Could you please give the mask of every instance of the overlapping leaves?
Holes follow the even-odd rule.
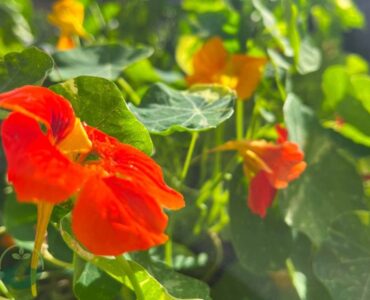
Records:
[[[159,264],[155,264],[148,266],[156,276],[156,278],[139,264],[133,260],[129,260],[128,262],[138,282],[146,300],[154,300],[158,299],[169,300],[178,300],[183,299],[192,300],[210,300],[208,288],[205,284],[191,278],[178,274],[174,271],[170,271],[167,267]],[[107,273],[109,276],[129,289],[133,289],[131,282],[128,277],[124,272],[124,268],[121,264],[119,260],[96,256],[84,250],[74,238],[71,233],[69,216],[61,220],[60,228],[63,238],[69,247],[81,258],[90,264],[98,267],[101,271],[99,271],[92,266],[86,266],[82,265],[85,270],[81,271],[87,276],[95,276],[102,271]],[[92,284],[95,281],[90,278],[82,278],[79,276],[77,282],[84,293],[91,295],[98,286]],[[109,289],[112,293],[110,297],[117,292],[109,287],[115,284],[107,280],[105,283],[108,291]],[[98,280],[102,280],[101,276],[97,276]],[[90,272],[86,272],[86,268],[90,269]],[[87,290],[92,287],[92,292]],[[169,289],[174,295],[169,294]],[[188,294],[192,295],[190,299]],[[77,263],[81,264],[81,260]]]
[[[123,69],[137,61],[148,57],[152,54],[153,50],[147,47],[141,47],[135,48],[117,44],[107,44],[107,45],[84,47],[86,48],[78,48],[68,51],[57,52],[53,56],[55,63],[55,70],[49,75],[53,81],[60,81],[69,79],[84,75],[96,76],[112,80],[117,79],[123,70]]]

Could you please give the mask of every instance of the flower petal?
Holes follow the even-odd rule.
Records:
[[[271,184],[277,189],[286,188],[289,182],[298,177],[306,169],[306,164],[303,160],[304,158],[304,154],[299,148],[297,144],[290,142],[284,142],[277,145],[262,140],[260,141],[253,141],[249,142],[249,149],[256,153],[265,163],[271,170],[267,176]]]
[[[248,201],[248,205],[252,212],[262,217],[265,217],[267,209],[270,207],[273,201],[276,194],[276,189],[270,184],[267,172],[261,171],[252,179],[249,188]]]
[[[51,203],[58,203],[66,200],[79,189],[86,177],[83,167],[73,163],[59,151],[56,147],[52,145],[48,137],[42,131],[37,121],[20,113],[11,113],[8,118],[3,121],[2,126],[2,137],[3,145],[8,164],[8,179],[13,185],[19,201],[30,202],[38,202],[43,201]]]
[[[194,75],[187,77],[188,84],[203,83],[210,83],[214,82],[214,76],[220,73],[225,67],[227,63],[228,55],[226,50],[223,45],[221,37],[215,37],[208,40],[197,53],[193,56],[193,65]]]
[[[76,47],[76,44],[72,36],[65,34],[61,34],[58,40],[56,47],[57,49],[62,51],[63,50],[68,50],[72,49]]]
[[[44,124],[51,133],[57,142],[63,139],[73,128],[75,121],[75,116],[71,104],[65,99],[47,88],[35,86],[24,86],[8,92],[0,94],[0,107],[3,108],[19,112]]]
[[[84,13],[84,8],[83,4],[78,1],[74,0],[59,0],[55,2],[52,8],[52,13],[48,15],[49,22],[59,28],[63,35],[67,35],[69,36],[73,35],[86,36],[86,33],[83,27]]]
[[[163,243],[167,240],[167,236],[163,233],[167,224],[167,217],[163,212],[157,202],[150,198],[140,185],[128,180],[114,177],[100,178],[97,176],[92,176],[85,185],[78,198],[73,211],[72,220],[72,228],[77,238],[88,250],[97,255],[109,255],[116,256],[129,251],[144,250]]]
[[[94,128],[86,126],[87,132],[93,145],[93,149],[101,158],[101,167],[110,174],[116,175],[137,184],[141,190],[157,201],[163,207],[171,209],[177,209],[181,208],[185,205],[183,196],[179,193],[167,186],[164,181],[162,171],[159,165],[147,155],[135,148],[129,145],[120,143],[119,141]]]
[[[267,62],[266,58],[262,57],[253,57],[245,55],[237,54],[232,56],[231,61],[233,72],[238,78],[238,83],[236,89],[238,96],[241,100],[248,100],[253,93],[257,87],[262,77],[263,73],[263,67]]]
[[[278,135],[277,142],[279,144],[283,143],[284,142],[288,141],[288,133],[287,129],[282,126],[283,125],[277,124],[275,125],[275,129]]]

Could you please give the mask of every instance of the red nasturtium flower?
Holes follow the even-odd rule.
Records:
[[[116,256],[128,251],[143,250],[165,242],[167,237],[164,233],[167,223],[167,217],[162,208],[179,209],[185,205],[182,195],[168,187],[164,182],[161,168],[148,156],[130,145],[124,144],[96,129],[83,124],[76,117],[70,104],[67,100],[46,88],[33,86],[25,86],[0,95],[0,107],[12,111],[2,124],[1,132],[3,145],[8,165],[8,181],[13,185],[18,201],[35,203],[38,207],[38,219],[36,232],[34,256],[30,268],[37,268],[37,255],[43,241],[47,225],[53,206],[66,200],[76,194],[76,199],[72,215],[72,228],[76,237],[88,250],[97,255]]]
[[[221,38],[215,37],[207,41],[203,46],[193,57],[193,74],[187,77],[186,79],[189,85],[200,83],[217,83],[228,87],[237,91],[239,100],[248,100],[258,86],[262,76],[263,67],[267,61],[265,57],[254,57],[242,54],[238,54],[230,55],[226,50],[223,45]]]
[[[249,188],[248,199],[248,205],[252,212],[261,216],[265,217],[267,209],[272,205],[277,189],[283,189],[287,187],[289,182],[299,177],[306,167],[306,163],[303,161],[304,157],[303,153],[299,148],[297,144],[287,141],[287,135],[286,130],[278,126],[277,129],[279,137],[277,144],[261,140],[252,140],[230,141],[216,148],[216,150],[237,150],[243,159],[243,169],[246,176],[251,179]]]

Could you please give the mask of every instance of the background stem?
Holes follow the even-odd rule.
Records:
[[[136,278],[135,274],[132,269],[129,262],[125,259],[125,257],[121,255],[122,256],[117,256],[116,259],[119,263],[121,267],[122,267],[125,274],[126,275],[127,275],[133,287],[138,300],[145,300],[144,295],[140,285]]]
[[[199,133],[197,132],[192,132],[191,135],[191,139],[190,143],[186,157],[185,161],[180,177],[181,181],[184,181],[187,175],[190,165],[196,142],[199,136]]]
[[[244,120],[243,121],[244,113],[244,102],[240,100],[237,100],[236,103],[236,136],[237,140],[241,140],[243,138],[243,134]]]

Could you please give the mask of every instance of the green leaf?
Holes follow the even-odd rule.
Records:
[[[10,112],[6,110],[0,109],[0,120],[3,120],[7,118]]]
[[[339,19],[344,27],[351,28],[362,28],[365,24],[365,17],[353,2],[352,0],[347,0],[345,1],[335,1],[336,7],[337,5],[336,10],[339,17]]]
[[[319,70],[319,69],[321,65],[322,58],[321,57],[321,53],[318,48],[313,46],[311,41],[307,38],[300,43],[299,54],[298,62],[297,67],[299,73],[302,74],[306,74]]]
[[[291,182],[288,187],[280,193],[280,204],[285,216],[285,222],[308,235],[314,243],[320,244],[327,234],[327,229],[333,219],[342,213],[351,210],[365,208],[362,181],[354,165],[341,154],[337,144],[332,141],[327,131],[321,127],[310,109],[302,105],[294,95],[289,95],[284,107],[284,114],[290,139],[297,142],[304,151],[307,168],[298,180]]]
[[[353,75],[356,74],[364,74],[368,73],[369,68],[367,63],[365,59],[358,55],[354,54],[351,54],[347,55],[345,60],[346,68],[349,74]]]
[[[195,52],[199,49],[201,45],[201,41],[197,36],[193,35],[184,35],[179,38],[176,49],[176,61],[179,66],[186,74],[190,74],[193,73],[193,57]],[[214,6],[213,3],[212,6]]]
[[[370,147],[370,129],[369,125],[370,111],[366,110],[362,103],[352,98],[347,98],[337,105],[337,112],[342,119],[344,120],[344,124],[339,126],[334,122],[333,128],[344,136],[356,142]]]
[[[281,68],[287,70],[289,70],[291,66],[290,62],[287,61],[279,52],[272,48],[268,48],[267,51],[268,54],[271,61],[273,65]]]
[[[144,47],[140,47],[134,48],[118,44],[109,44],[107,45],[91,46],[83,48],[78,48],[68,51],[63,51],[55,53],[53,56],[56,66],[54,70],[50,75],[51,80],[56,81],[60,81],[69,79],[84,75],[101,77],[112,80],[117,79],[123,70],[123,69],[136,62],[150,56],[153,52],[152,48]]]
[[[264,1],[258,0],[252,0],[253,5],[255,8],[260,14],[262,18],[263,23],[266,29],[271,35],[283,50],[285,55],[291,57],[294,55],[294,51],[291,46],[288,39],[284,36],[275,17],[271,11],[269,11],[267,7],[263,5]]]
[[[324,93],[325,97],[325,104],[331,108],[335,108],[338,103],[343,99],[349,87],[349,77],[347,71],[345,67],[341,65],[332,65],[325,70],[323,74],[322,83],[322,89]]]
[[[53,67],[53,62],[50,56],[44,52],[34,47],[26,49],[19,53],[13,52],[6,55],[4,57],[0,62],[0,92],[8,91],[24,85],[41,85],[48,74]]]
[[[291,252],[292,238],[289,227],[275,213],[268,213],[266,218],[262,218],[250,212],[246,202],[247,196],[247,192],[245,186],[243,173],[240,169],[234,175],[234,179],[230,191],[231,192],[229,206],[232,243],[241,264],[245,269],[255,273],[261,273],[283,269],[285,268],[285,261]]]
[[[313,267],[313,262],[315,249],[308,237],[303,234],[295,234],[294,243],[292,248],[292,252],[289,259],[287,261],[287,268],[300,300],[328,300],[332,299],[325,287],[314,274]]]
[[[351,82],[353,89],[353,93],[356,98],[356,99],[360,100],[362,104],[367,110],[370,114],[370,76],[366,75],[354,75],[352,76],[351,77]]]
[[[64,262],[72,263],[73,259],[73,254],[69,247],[66,245],[59,232],[54,226],[49,226],[48,229],[47,238],[48,246],[48,250],[52,256]],[[53,220],[50,221],[53,222]]]
[[[117,281],[133,290],[133,288],[127,275],[122,271],[125,269],[121,264],[120,260],[105,257],[95,256],[83,249],[71,234],[71,230],[70,215],[61,220],[60,227],[61,234],[66,243],[79,257],[92,264],[104,271]],[[164,286],[145,269],[139,264],[131,260],[127,261],[135,276],[141,288],[146,300],[179,300],[185,298],[177,298],[171,295],[165,286]],[[172,284],[168,287],[173,291],[188,293],[187,289],[189,285],[182,287],[182,282],[177,280],[176,281],[170,280],[168,284]],[[186,299],[189,300],[203,300],[198,298]],[[208,300],[210,298],[204,298],[204,300]],[[194,285],[195,280],[191,283]],[[171,276],[174,276],[175,271],[174,273]],[[178,286],[174,286],[175,283]]]
[[[32,6],[24,1],[11,0],[9,1],[1,1],[0,6],[0,26],[1,46],[2,46],[0,51],[7,50],[7,47],[11,48],[17,45],[20,49],[24,45],[29,45],[34,42],[34,38],[31,30],[30,25],[24,15],[25,6]]]
[[[73,282],[74,286],[74,292],[79,300],[108,300],[115,299],[120,292],[121,284],[94,265],[90,263],[86,262],[82,259],[77,256],[74,261],[74,278]]]
[[[110,81],[102,78],[82,76],[53,86],[50,88],[70,101],[77,116],[89,125],[97,128],[110,135],[115,137],[124,143],[130,144],[151,155],[153,146],[148,132],[145,127],[141,124],[129,110],[125,101],[116,85]]]
[[[206,12],[211,11],[217,11],[225,9],[228,5],[222,0],[206,0],[202,1],[194,0],[184,0],[182,4],[183,9],[185,10],[194,11],[198,13]]]
[[[15,193],[11,193],[6,195],[6,199],[4,202],[4,224],[8,233],[18,240],[25,241],[34,241],[34,227],[36,223],[37,217],[37,213],[36,206],[32,204],[17,202]]]
[[[170,88],[163,84],[155,84],[147,91],[142,100],[142,104],[139,108],[130,104],[130,108],[138,118],[148,129],[152,133],[166,135],[170,134],[176,131],[185,131],[192,132],[203,131],[217,126],[229,118],[233,113],[233,107],[236,96],[234,92],[224,87],[216,85],[203,85],[195,86],[185,91],[178,91]]]
[[[221,277],[213,286],[211,297],[215,300],[229,300],[227,299],[238,300],[298,300],[299,299],[290,280],[288,272],[284,270],[263,275],[259,274],[254,274],[246,270],[237,262],[232,264],[228,264],[221,275]],[[325,300],[320,298],[315,299],[309,299],[312,300]]]
[[[364,158],[370,156],[370,136],[361,135],[361,133],[352,126],[348,124],[339,125],[340,129],[338,131],[338,126],[335,121],[325,122],[325,127],[331,127],[331,130],[329,132],[331,139],[341,148],[345,149],[349,153],[355,158]],[[360,137],[365,138],[361,140]],[[360,141],[357,141],[358,138]]]
[[[130,66],[126,69],[125,68],[124,74],[125,78],[127,78],[131,81],[141,84],[147,82],[156,82],[161,80],[160,76],[159,75],[156,71],[151,63],[148,59],[146,59],[138,62]]]
[[[337,300],[360,299],[370,299],[370,291],[369,287],[370,277],[370,212],[366,211],[357,211],[355,212],[349,212],[342,215],[335,219],[328,230],[328,235],[318,253],[314,263],[314,268],[315,272],[319,278],[328,289],[333,298]]]
[[[189,298],[194,297],[200,298],[206,300],[211,300],[209,293],[209,287],[204,283],[196,279],[186,276],[175,271],[161,262],[155,262],[151,260],[149,256],[145,253],[136,252],[130,255],[134,261],[149,271],[151,275],[159,281],[167,290],[170,294],[181,299]]]

